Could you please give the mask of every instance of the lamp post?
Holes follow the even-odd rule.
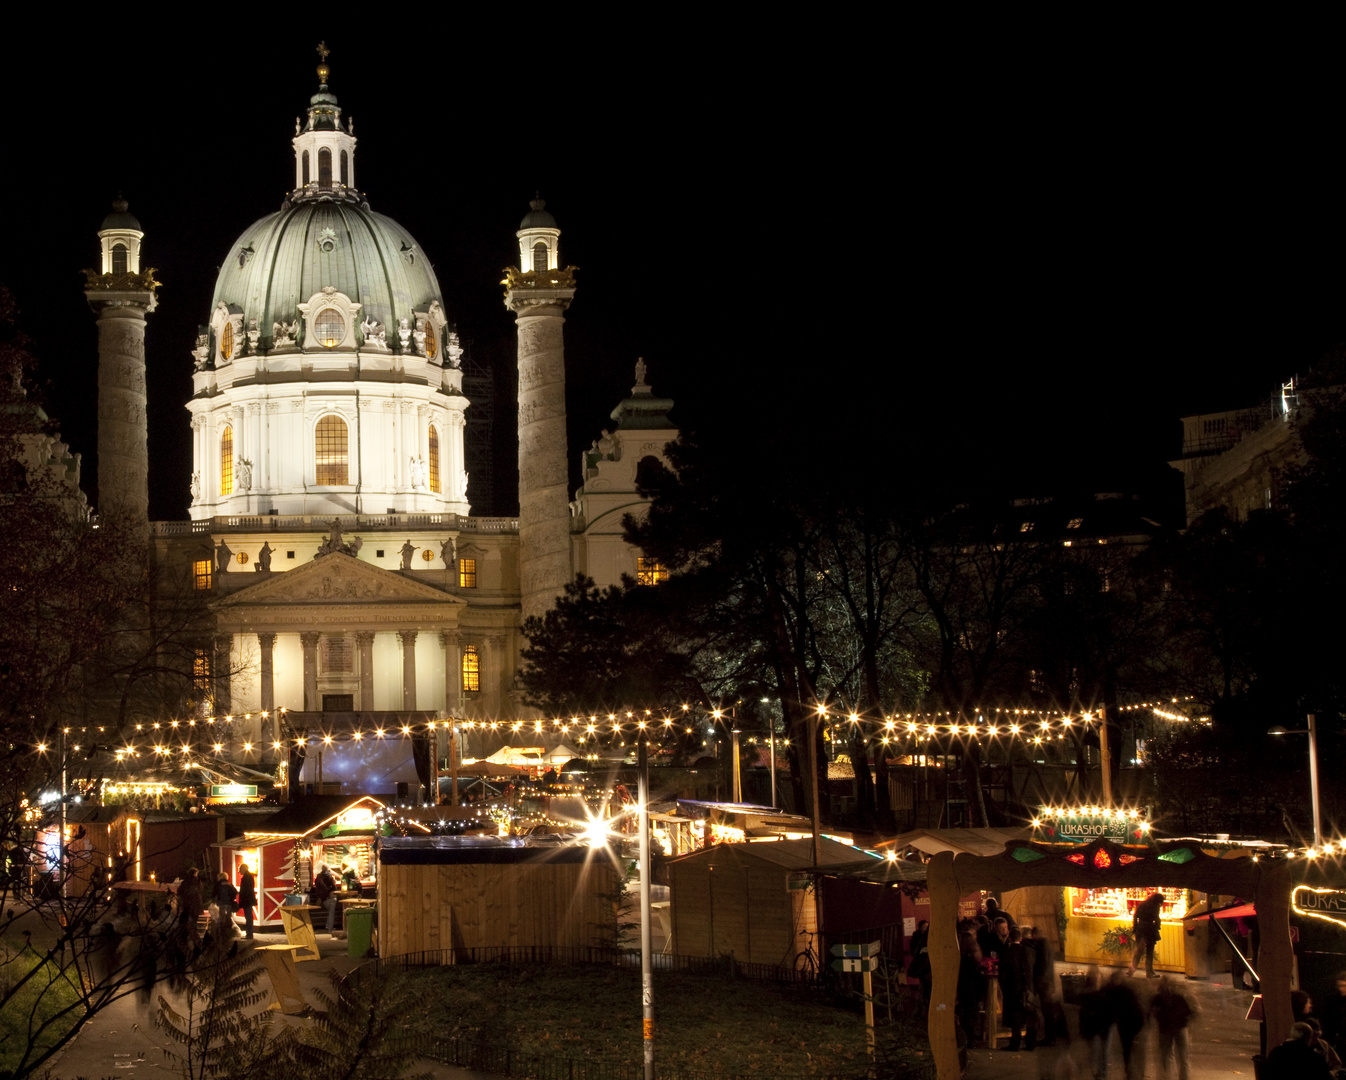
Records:
[[[1288,729],[1278,726],[1269,729],[1268,734],[1272,735],[1295,734],[1307,734],[1309,738],[1309,758],[1314,841],[1315,847],[1321,847],[1323,843],[1319,803],[1319,789],[1316,738],[1316,715],[1310,712],[1307,716],[1307,727],[1303,729]]]

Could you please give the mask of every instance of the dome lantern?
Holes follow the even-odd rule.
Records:
[[[359,203],[364,201],[355,184],[354,155],[356,142],[349,120],[343,123],[341,111],[336,96],[330,92],[327,82],[331,72],[326,60],[329,52],[323,43],[317,48],[322,61],[317,69],[319,89],[311,98],[305,119],[296,121],[296,132],[292,141],[295,153],[295,183],[289,199],[294,202],[316,199],[337,200]]]

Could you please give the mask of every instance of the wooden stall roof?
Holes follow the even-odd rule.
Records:
[[[944,851],[951,851],[957,854],[966,853],[981,856],[1000,855],[1009,842],[1030,840],[1031,827],[1018,828],[916,829],[877,844],[878,849],[891,849],[900,851],[911,847],[929,856]]]
[[[667,865],[672,866],[690,862],[712,860],[729,856],[755,859],[774,864],[786,870],[806,870],[814,867],[811,839],[794,839],[751,841],[728,844],[720,844],[668,860]],[[818,866],[827,867],[856,862],[857,848],[823,837],[820,839]]]
[[[868,858],[850,863],[816,868],[818,873],[824,876],[850,879],[882,884],[898,885],[903,884],[923,884],[927,877],[927,864],[912,861]]]
[[[377,844],[377,855],[380,865],[440,865],[553,863],[582,863],[605,855],[586,844],[551,843],[535,841],[528,838],[453,836],[382,837]]]

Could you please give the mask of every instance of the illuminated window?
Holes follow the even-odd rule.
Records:
[[[428,432],[428,465],[430,490],[435,493],[441,493],[439,450],[439,439],[436,427],[430,424]]]
[[[209,649],[198,648],[194,650],[192,675],[195,688],[203,694],[208,694],[211,671],[211,661]]]
[[[1078,517],[1069,520],[1067,527],[1069,529],[1079,529],[1082,524],[1082,518]]]
[[[435,359],[437,352],[437,339],[433,325],[429,319],[423,321],[424,329],[424,344],[425,356],[429,359]]]
[[[643,557],[638,557],[637,564],[637,583],[641,585],[656,585],[668,579],[668,571],[655,559]]]
[[[212,586],[212,560],[194,560],[193,565],[193,582],[195,590],[209,590]]]
[[[128,271],[128,255],[127,248],[122,244],[118,243],[113,246],[112,251],[112,261],[111,272],[115,275],[125,275]]]
[[[232,321],[226,321],[223,325],[220,338],[220,353],[222,358],[226,360],[231,360],[234,349],[234,333]]]
[[[320,344],[326,348],[333,348],[341,344],[345,336],[345,320],[340,312],[334,308],[328,307],[321,310],[316,316],[314,324],[314,334]]]
[[[343,186],[349,185],[349,159],[347,151],[343,149],[340,154],[340,179]]]
[[[326,148],[320,148],[318,156],[318,178],[320,188],[331,188],[332,173],[331,151]]]
[[[328,414],[320,419],[315,430],[315,482],[317,486],[348,485],[348,436],[347,425],[339,416]]]
[[[225,496],[232,494],[234,479],[232,426],[225,426],[220,441],[220,495]]]
[[[546,271],[548,268],[548,256],[547,245],[540,241],[534,245],[533,252],[533,271]]]
[[[462,684],[464,692],[480,692],[480,663],[478,651],[476,646],[469,645],[464,648],[462,658]]]
[[[459,587],[464,588],[477,588],[477,574],[475,558],[461,558],[458,560],[459,566]]]
[[[301,160],[302,164],[302,185],[307,186],[310,181],[310,162],[309,151],[303,151]]]

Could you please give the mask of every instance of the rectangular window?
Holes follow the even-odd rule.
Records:
[[[459,567],[459,588],[477,588],[477,575],[476,560],[472,558],[462,558],[458,559]]]
[[[656,585],[668,579],[668,571],[655,559],[643,557],[637,557],[637,583],[641,585]]]
[[[193,584],[195,590],[210,590],[212,586],[212,560],[194,560],[193,565]]]
[[[192,674],[194,688],[203,695],[209,696],[210,692],[211,660],[210,652],[207,648],[196,648],[193,653],[193,665]]]
[[[477,647],[469,645],[464,648],[462,658],[462,687],[464,692],[480,692],[480,662]]]

